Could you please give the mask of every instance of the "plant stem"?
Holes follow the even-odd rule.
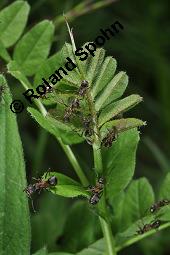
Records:
[[[97,170],[98,175],[103,175],[103,168],[101,152],[100,145],[101,147],[100,136],[100,132],[99,132],[97,116],[96,111],[94,105],[93,99],[91,95],[89,88],[86,94],[86,95],[86,96],[89,107],[90,114],[91,114],[94,131],[93,151],[94,157],[94,165],[96,172]],[[101,210],[103,212],[107,219],[107,221],[103,218],[100,215],[99,218],[101,225],[107,248],[107,255],[116,255],[116,252],[114,243],[114,239],[112,233],[111,226],[108,219],[108,214],[106,206],[105,195],[105,191],[104,189],[103,194],[98,207],[99,211]],[[85,80],[85,76],[82,67],[81,63],[79,62],[77,58],[75,58],[81,77],[82,80]],[[66,22],[70,36],[72,44],[73,49],[76,50],[76,48],[73,35],[68,23],[66,19]],[[90,88],[90,83],[89,86]]]
[[[119,251],[125,248],[126,247],[127,247],[145,238],[146,237],[147,237],[155,233],[155,230],[152,230],[145,233],[146,234],[136,236],[131,239],[129,239],[124,243],[121,245],[116,247],[116,251]],[[166,223],[160,226],[159,229],[160,230],[162,230],[166,228],[170,227],[170,222],[169,222],[167,223]]]
[[[110,227],[103,218],[99,217],[100,222],[102,229],[106,245],[107,245],[107,253],[105,254],[110,255],[116,255],[116,249],[115,249],[113,240],[112,235],[112,231]]]
[[[70,147],[70,146],[63,144],[63,143],[59,137],[58,140],[58,141],[63,149],[69,160],[75,171],[81,182],[83,186],[87,187],[89,184],[89,183],[86,177],[77,160],[75,156]]]

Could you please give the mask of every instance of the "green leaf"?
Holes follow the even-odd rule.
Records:
[[[4,46],[7,48],[11,46],[18,40],[22,33],[26,25],[30,8],[27,2],[25,1],[15,1],[14,3],[3,9],[0,13],[0,39]]]
[[[64,143],[67,144],[74,144],[82,142],[84,139],[78,135],[73,133],[73,130],[67,125],[53,118],[48,115],[44,117],[40,112],[33,108],[30,108],[29,106],[28,110],[31,114],[31,115],[39,124],[41,126],[50,133],[54,135],[57,139],[60,138],[61,138]]]
[[[96,82],[94,82],[91,92],[93,98],[95,98],[102,89],[104,89],[111,80],[113,77],[116,70],[116,68],[117,64],[115,59],[111,57],[106,57],[98,73],[98,78],[97,76]]]
[[[0,227],[1,231],[0,244],[0,254],[16,255],[21,254],[30,254],[30,230],[29,213],[28,206],[27,197],[23,191],[26,185],[25,170],[22,146],[18,130],[15,114],[11,112],[10,107],[9,107],[12,100],[10,93],[5,80],[1,74],[0,77],[0,84],[5,84],[5,90],[3,94],[3,99],[0,103],[0,171]]]
[[[44,61],[47,57],[49,53],[52,41],[52,39],[54,32],[54,26],[51,21],[45,20],[34,26],[27,34],[25,34],[17,44],[14,51],[14,59],[22,69],[25,75],[30,76],[36,73],[36,71],[39,67],[42,61]]]
[[[114,126],[116,129],[116,131],[118,135],[121,133],[126,131],[132,129],[146,125],[146,122],[144,122],[141,120],[133,118],[128,118],[124,119],[119,119],[113,120],[108,122],[103,125],[100,131],[101,133],[101,137],[102,139],[108,134],[109,130],[113,128]]]
[[[63,244],[64,248],[66,251],[75,253],[75,252],[80,250],[89,245],[95,241],[99,230],[99,224],[97,216],[90,211],[87,202],[79,201],[72,206],[71,210],[68,215],[68,218],[65,225],[63,236]]]
[[[107,179],[106,180],[107,186],[106,184],[107,195],[111,197],[113,197],[126,187],[132,178],[134,173],[136,160],[136,153],[137,145],[139,141],[139,133],[136,129],[132,129],[121,134],[119,138],[109,150],[104,150],[103,153],[104,164],[105,174]]]
[[[11,58],[8,52],[4,46],[4,45],[0,39],[0,56],[7,62],[8,62],[12,59]]]
[[[139,219],[144,217],[149,211],[150,206],[154,203],[154,195],[153,190],[151,186],[146,178],[140,178],[140,179],[132,181],[126,192],[124,202],[122,220],[122,225],[119,229],[124,229],[126,228]]]
[[[90,58],[90,62],[88,66],[87,74],[87,78],[86,78],[87,80],[90,84],[90,86],[92,82],[93,83],[101,67],[102,63],[104,59],[105,54],[105,50],[101,48],[95,51],[95,56]]]
[[[104,108],[101,113],[99,117],[99,124],[100,126],[104,124],[106,122],[112,118],[113,118],[119,114],[121,114],[129,110],[139,103],[144,99],[138,95],[132,95],[113,103]]]
[[[161,199],[166,199],[170,200],[170,173],[168,173],[165,178],[160,188],[159,197]]]
[[[106,255],[105,252],[106,248],[105,247],[105,243],[104,239],[99,239],[99,240],[92,244],[87,248],[83,249],[82,251],[77,253],[77,255]]]
[[[102,108],[103,108],[110,103],[115,100],[122,96],[127,86],[128,82],[128,77],[125,72],[119,72],[109,83],[102,91],[100,95],[97,98],[95,103],[95,107],[96,111],[98,111]]]
[[[46,177],[44,176],[45,179],[49,178],[51,176],[56,176],[58,181],[56,186],[49,189],[54,194],[66,197],[73,197],[82,196],[89,197],[89,192],[84,189],[86,188],[83,187],[77,182],[72,179],[71,178],[59,173],[54,172],[50,172]]]

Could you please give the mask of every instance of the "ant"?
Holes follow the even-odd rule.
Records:
[[[88,81],[84,80],[81,82],[81,83],[80,87],[77,92],[79,96],[84,97],[87,92],[89,85]]]
[[[73,113],[75,113],[78,108],[80,108],[80,100],[78,98],[74,98],[71,102],[70,104],[66,109],[64,115],[64,121],[66,122],[70,121],[70,119]]]
[[[83,124],[84,132],[83,132],[86,137],[89,137],[93,135],[94,133],[94,131],[91,126],[92,122],[92,117],[90,116],[86,117],[83,117],[83,121],[82,119]]]
[[[157,211],[162,207],[166,205],[169,205],[170,203],[170,201],[166,199],[164,199],[155,203],[150,207],[150,211],[151,213],[155,213]]]
[[[50,187],[52,187],[56,186],[58,181],[56,176],[52,176],[47,179],[48,180],[44,180],[41,178],[37,178],[39,179],[33,178],[33,179],[37,181],[37,182],[33,184],[30,184],[22,191],[26,192],[27,196],[31,199],[32,203],[32,207],[35,213],[34,205],[33,204],[32,195],[36,192],[40,193],[41,191]]]
[[[153,229],[158,229],[160,227],[161,223],[161,221],[159,220],[158,220],[154,221],[154,222],[149,224],[145,224],[142,228],[140,227],[138,228],[140,229],[135,232],[139,235],[141,235]]]
[[[47,85],[45,94],[39,96],[41,97],[39,98],[46,99],[46,94],[49,93],[53,93],[53,88],[52,87],[48,87]]]
[[[108,134],[102,139],[101,145],[102,145],[107,148],[110,148],[112,145],[113,141],[116,141],[118,137],[118,131],[116,127],[113,127],[113,128],[109,130]]]
[[[102,191],[103,193],[104,185],[104,179],[102,176],[96,183],[96,185],[91,187],[92,186],[89,186],[88,191],[92,192],[92,194],[89,200],[89,203],[93,205],[97,204],[99,201],[101,197]]]

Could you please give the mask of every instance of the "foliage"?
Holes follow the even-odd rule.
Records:
[[[56,223],[53,215],[51,225],[60,225],[61,229],[59,232],[49,229],[49,235],[56,235],[56,241],[54,237],[43,243],[39,236],[40,250],[31,254],[40,255],[48,254],[55,255],[67,255],[72,254],[87,255],[115,254],[124,248],[150,235],[155,234],[155,230],[151,229],[142,235],[137,234],[140,225],[141,229],[144,224],[151,224],[157,218],[162,221],[159,230],[170,227],[170,210],[168,204],[154,214],[150,213],[149,208],[155,201],[155,195],[151,185],[146,178],[140,178],[132,181],[136,163],[136,151],[140,139],[138,129],[147,124],[141,120],[127,115],[128,111],[142,101],[142,97],[136,94],[122,98],[128,84],[128,75],[123,71],[117,72],[117,63],[114,58],[106,56],[105,49],[97,48],[94,58],[90,55],[86,61],[80,61],[74,54],[75,43],[72,32],[68,28],[71,39],[71,44],[65,43],[61,50],[51,56],[50,54],[53,43],[55,28],[53,22],[46,20],[40,22],[24,33],[30,8],[26,1],[16,1],[0,12],[0,56],[7,63],[8,71],[25,89],[34,88],[41,82],[41,77],[48,77],[58,69],[65,64],[66,57],[70,57],[77,67],[55,85],[52,93],[47,93],[45,97],[34,101],[36,107],[27,107],[29,114],[38,124],[58,141],[66,154],[79,180],[75,181],[73,177],[69,177],[58,168],[42,175],[42,181],[47,182],[51,176],[56,176],[58,181],[56,185],[47,187],[48,192],[54,197],[77,198],[71,207],[66,203],[62,208],[62,201],[54,199],[55,203],[61,206],[61,211],[57,214],[65,220]],[[12,100],[7,83],[3,75],[0,75],[0,85],[5,87],[1,97],[0,110],[1,145],[0,149],[1,161],[0,167],[1,181],[1,212],[0,223],[2,231],[1,238],[1,254],[30,254],[30,226],[26,196],[22,191],[26,185],[26,180],[22,147],[14,114],[10,111],[9,106]],[[70,145],[79,144],[86,141],[93,148],[94,165],[93,174],[82,170],[81,161],[79,162],[71,149]],[[104,178],[104,186],[98,205],[92,206],[88,202],[92,194],[87,184],[96,184],[100,176]],[[168,173],[159,190],[159,199],[169,199],[170,178]],[[80,104],[75,111],[71,112],[70,120],[66,122],[64,116],[73,99],[78,99]],[[36,226],[42,227],[44,223],[37,214],[32,220]],[[87,90],[83,96],[79,93],[83,80],[88,82]],[[104,143],[110,131],[114,132],[110,145]],[[13,55],[9,49],[13,45]],[[44,212],[44,219],[49,217]],[[47,248],[50,242],[50,249]]]

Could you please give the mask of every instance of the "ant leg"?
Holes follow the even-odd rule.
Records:
[[[36,213],[35,206],[34,208],[34,203],[32,197],[30,197],[31,201],[32,208],[34,213]]]
[[[37,179],[38,178],[32,177],[32,179],[38,182],[42,179],[39,178]]]
[[[51,168],[47,168],[49,169],[46,171],[44,178],[45,177],[46,180],[48,174],[50,174],[51,170]]]

